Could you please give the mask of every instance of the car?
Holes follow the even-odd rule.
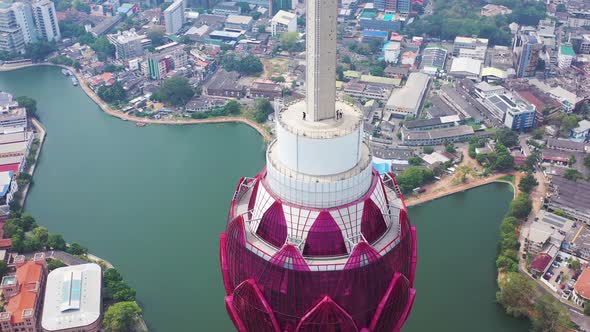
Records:
[[[555,268],[559,268],[560,266],[560,264],[555,262],[550,265]]]
[[[560,289],[564,290],[566,286],[565,284],[561,284],[560,287]]]
[[[561,256],[557,256],[555,260],[555,261],[559,262],[563,262],[563,258]]]
[[[548,281],[549,280],[551,279],[552,275],[550,273],[546,273],[543,277],[544,279]]]

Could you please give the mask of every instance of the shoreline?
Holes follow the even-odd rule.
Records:
[[[426,203],[455,194],[479,187],[487,185],[493,183],[503,183],[508,184],[512,186],[513,190],[514,198],[518,194],[518,189],[515,184],[509,181],[503,180],[501,179],[508,175],[512,175],[517,176],[516,174],[508,173],[500,173],[502,174],[497,174],[484,179],[480,179],[471,182],[446,189],[439,192],[428,193],[417,197],[411,197],[405,201],[407,207],[415,206]]]
[[[273,139],[270,133],[263,127],[259,124],[249,119],[240,117],[223,117],[204,119],[165,120],[148,119],[137,117],[122,113],[113,109],[103,101],[98,96],[87,84],[85,80],[74,68],[63,65],[59,65],[50,63],[37,63],[35,64],[27,64],[12,66],[0,66],[0,72],[5,72],[28,68],[29,67],[43,66],[58,67],[69,70],[79,80],[79,85],[88,97],[101,108],[104,113],[122,120],[132,121],[137,123],[171,125],[188,125],[212,123],[240,123],[245,124],[256,130],[263,138],[265,142],[269,142]]]

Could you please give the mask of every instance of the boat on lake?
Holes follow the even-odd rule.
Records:
[[[70,71],[66,69],[62,69],[61,71],[63,75],[68,76],[72,75],[71,74],[71,73]]]
[[[73,76],[72,75],[71,80],[72,84],[75,86],[79,85],[78,84],[78,80]]]

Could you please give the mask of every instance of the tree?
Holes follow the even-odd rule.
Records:
[[[551,331],[552,332],[562,332],[569,331],[570,320],[568,314],[563,305],[557,301],[556,301],[554,297],[548,294],[545,294],[536,299],[535,306],[534,306],[536,314],[532,318],[532,331],[539,332]]]
[[[568,166],[572,167],[577,161],[576,157],[575,155],[571,155],[568,160]]]
[[[507,272],[498,284],[500,289],[496,294],[496,299],[505,309],[508,314],[518,318],[521,317],[526,316],[533,305],[533,298],[535,295],[535,284],[525,276],[515,272]]]
[[[449,153],[453,154],[457,152],[455,147],[453,143],[451,142],[446,142],[445,145],[445,150],[448,154]]]
[[[266,26],[264,25],[258,25],[257,29],[258,33],[265,33],[266,31]]]
[[[582,178],[583,178],[583,176],[578,170],[574,169],[566,169],[564,173],[564,177],[569,180],[574,181],[576,181]]]
[[[576,273],[581,271],[581,262],[577,259],[571,259],[570,257],[569,263],[569,267]]]
[[[500,143],[506,147],[510,147],[518,145],[518,135],[513,131],[507,128],[501,128],[503,129],[499,129],[496,133],[496,140]]]
[[[123,70],[124,68],[124,67],[109,63],[110,64],[105,65],[103,69],[105,73],[106,72],[118,72]]]
[[[148,34],[148,37],[151,41],[153,47],[157,47],[165,44],[166,42],[165,35],[164,37],[164,32],[158,29],[153,29],[155,30],[151,30]]]
[[[510,206],[509,215],[513,216],[517,218],[522,219],[527,218],[530,213],[532,209],[532,203],[528,194],[524,193],[520,193],[517,198],[512,201]]]
[[[69,253],[73,255],[83,255],[87,253],[88,251],[88,249],[84,247],[77,243],[73,243],[65,250]]]
[[[30,59],[34,62],[43,61],[46,57],[57,49],[55,42],[40,41],[40,42],[31,43],[26,46],[25,56]]]
[[[16,98],[16,100],[19,105],[20,106],[25,108],[26,112],[29,117],[36,117],[37,108],[37,104],[36,100],[27,96],[20,96]]]
[[[241,106],[239,102],[235,100],[229,100],[224,106],[225,109],[228,114],[239,114],[241,110]]]
[[[413,166],[406,169],[396,176],[396,180],[398,185],[403,193],[407,193],[420,186],[434,180],[434,174],[432,170],[426,168]]]
[[[101,61],[105,61],[108,57],[113,57],[115,54],[115,49],[114,45],[111,44],[105,36],[103,36],[96,38],[96,39],[90,46],[97,54],[98,59]]]
[[[556,11],[559,12],[567,12],[567,8],[565,4],[561,3],[559,3],[556,8]]]
[[[134,326],[138,318],[142,312],[141,308],[134,302],[121,302],[111,305],[107,310],[104,316],[103,327],[107,330],[113,332],[130,332],[134,331]]]
[[[271,104],[267,99],[261,98],[257,98],[254,105],[255,111],[254,115],[255,119],[258,123],[262,123],[266,121],[268,117],[274,110]]]
[[[194,91],[191,86],[187,78],[175,76],[164,80],[159,90],[159,94],[162,101],[166,104],[176,106],[183,106],[187,104],[194,95]]]
[[[524,177],[522,178],[519,184],[519,189],[524,192],[528,194],[529,193],[538,185],[538,182],[535,177],[533,173],[529,173]]]
[[[514,168],[514,157],[510,153],[508,149],[502,144],[498,143],[496,146],[496,150],[494,155],[489,158],[491,165],[494,170],[503,171],[509,170]]]
[[[286,32],[280,35],[280,42],[282,49],[287,51],[290,52],[300,52],[303,50],[303,46],[300,42],[299,33],[297,32]]]
[[[126,93],[123,87],[120,82],[116,82],[110,86],[103,85],[99,87],[97,91],[97,95],[103,100],[108,103],[118,103],[122,102],[126,100]]]
[[[408,161],[410,165],[415,166],[420,166],[423,162],[423,161],[420,157],[416,156],[412,156]]]
[[[586,301],[584,305],[584,309],[583,311],[586,316],[590,316],[590,302],[588,301]]]
[[[66,250],[66,243],[61,234],[49,234],[48,237],[47,242],[47,246],[52,249],[55,250],[62,250],[62,251]]]
[[[60,260],[56,259],[52,259],[50,258],[48,259],[47,260],[47,266],[49,271],[52,271],[58,268],[68,266]]]
[[[47,228],[43,227],[38,227],[33,230],[33,237],[34,237],[36,241],[38,241],[41,247],[44,248],[47,246],[49,234]]]
[[[122,281],[123,279],[122,275],[115,269],[113,268],[109,268],[104,272],[103,277],[105,281],[106,282],[104,283],[116,281],[114,282]]]
[[[590,171],[590,155],[589,155],[585,157],[584,160],[584,164]]]
[[[576,128],[577,127],[579,122],[579,118],[574,114],[564,114],[561,119],[560,131],[560,135],[563,137],[568,137],[572,129]]]
[[[537,129],[533,130],[532,137],[534,139],[539,140],[543,138],[543,135],[544,133],[542,128],[535,128]]]
[[[113,300],[118,301],[135,301],[136,297],[136,291],[133,289],[129,288],[125,288],[113,294]]]
[[[0,278],[1,278],[8,272],[8,268],[7,263],[3,260],[1,261],[0,262]]]
[[[431,154],[436,150],[433,147],[429,146],[424,146],[423,149],[424,154]]]

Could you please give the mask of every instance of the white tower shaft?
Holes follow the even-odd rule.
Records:
[[[319,121],[335,117],[335,105],[336,91],[335,87],[336,75],[336,37],[338,0],[307,0],[307,11],[306,34],[307,42],[306,106],[310,121]]]

